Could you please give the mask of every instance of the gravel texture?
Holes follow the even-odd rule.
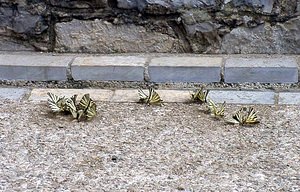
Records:
[[[225,89],[248,90],[258,89],[261,90],[265,89],[272,90],[276,90],[280,91],[285,90],[300,90],[300,83],[289,84],[269,83],[206,83],[208,84],[202,83],[161,83],[139,82],[135,82],[113,81],[76,81],[72,80],[66,81],[14,81],[0,80],[0,86],[3,87],[7,86],[12,87],[22,87],[45,88],[92,88],[113,89],[136,88],[145,88],[149,86],[149,85],[160,89],[185,89],[198,88],[204,85],[210,89]]]
[[[1,101],[0,103],[0,191],[154,191],[300,191],[300,151],[299,106],[254,106],[258,110],[261,123],[252,127],[243,127],[236,125],[225,125],[223,121],[218,120],[203,112],[205,108],[196,104],[167,104],[163,107],[155,106],[149,106],[133,103],[98,103],[98,116],[90,122],[80,122],[72,121],[69,116],[52,115],[45,103]],[[228,105],[227,109],[229,114],[241,106],[235,105]]]

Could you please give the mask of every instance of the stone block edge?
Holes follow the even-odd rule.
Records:
[[[148,68],[150,63],[153,58],[162,57],[178,57],[185,56],[183,57],[204,58],[210,57],[215,58],[222,58],[222,63],[220,67],[212,66],[207,66],[207,68],[210,68],[214,70],[219,67],[221,72],[219,78],[221,83],[222,81],[226,75],[226,62],[229,59],[238,59],[243,58],[252,59],[250,58],[257,59],[256,55],[202,55],[180,54],[161,54],[157,55],[153,54],[146,55],[144,54],[140,55],[132,54],[125,54],[125,56],[136,56],[140,58],[143,57],[148,61],[143,66],[145,73],[144,71],[143,78],[144,76],[144,81],[151,81],[148,76],[149,76]],[[81,54],[56,54],[52,56],[54,57],[59,55],[63,56],[64,55],[71,57],[70,61],[66,62],[65,66],[61,67],[61,68],[65,68],[66,73],[67,72],[66,76],[66,80],[69,79],[74,79],[74,75],[72,73],[72,69],[73,63],[76,57],[91,57],[91,55]],[[295,67],[295,71],[299,74],[300,61],[299,57],[297,55],[287,56],[281,56],[275,55],[274,58],[269,56],[260,55],[257,57],[266,59],[270,58],[274,59],[279,58],[286,58],[293,59],[299,67]],[[58,66],[56,66],[47,66],[47,68],[54,68]],[[101,57],[104,55],[100,55],[98,56],[93,56],[96,57]],[[45,54],[45,56],[49,57],[49,54]],[[142,67],[140,66],[134,66],[134,65],[131,67]],[[53,80],[62,80],[60,79],[50,79]],[[12,53],[8,54],[11,55],[15,55]],[[120,54],[115,55],[120,57]],[[189,68],[189,65],[185,67]],[[289,83],[294,83],[292,82],[286,82]],[[31,53],[27,53],[26,55],[27,55]],[[165,67],[171,67],[169,66],[171,65],[167,66]],[[174,66],[175,68],[179,66]],[[235,83],[239,83],[237,82],[232,82]],[[110,55],[108,56],[112,56],[114,55]],[[15,66],[11,66],[9,67],[13,67]],[[160,67],[164,67],[166,66],[162,66]],[[204,66],[200,66],[198,67],[202,67]],[[203,67],[206,68],[206,66]],[[160,66],[155,66],[158,67]],[[183,67],[185,66],[180,66]],[[193,67],[195,66],[190,66]]]

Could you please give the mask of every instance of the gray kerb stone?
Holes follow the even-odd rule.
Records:
[[[220,75],[222,60],[222,58],[216,57],[198,57],[194,56],[188,57],[178,57],[160,57],[152,59],[150,63],[148,69],[151,82],[204,82],[208,83],[209,82],[220,82]]]
[[[106,81],[110,80],[129,81],[144,81],[144,66],[146,62],[146,58],[142,57],[132,56],[99,56],[97,57],[80,57],[76,58],[71,66],[71,70],[72,76],[75,80],[99,80]]]
[[[36,55],[0,55],[0,80],[20,80],[37,81],[60,80],[66,80],[67,78],[66,74],[68,65],[71,61],[73,57],[60,56]]]
[[[225,82],[230,83],[258,82],[265,83],[293,83],[298,82],[298,68],[296,60],[293,58],[230,58],[225,61]]]

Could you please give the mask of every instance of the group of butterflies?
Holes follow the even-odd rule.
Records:
[[[97,113],[96,106],[95,102],[91,99],[89,94],[85,94],[79,102],[78,105],[76,101],[77,95],[73,95],[72,97],[61,97],[49,92],[46,94],[49,96],[48,101],[49,106],[53,112],[57,113],[61,112],[66,113],[70,113],[74,119],[77,119],[78,121],[85,120],[90,120],[94,118]],[[225,109],[226,102],[225,102],[219,106],[214,103],[213,100],[208,97],[209,90],[205,90],[203,86],[201,89],[194,91],[191,95],[192,101],[197,102],[201,104],[206,104],[208,108],[211,115],[217,118],[223,118]],[[256,113],[252,107],[243,107],[230,117],[225,119],[225,122],[232,124],[249,125],[255,124],[259,123]],[[147,94],[141,89],[138,90],[139,98],[139,102],[148,104],[149,105],[162,105],[163,100],[161,99],[159,95],[154,89],[150,87],[149,89],[149,93]]]
[[[78,105],[76,100],[77,96],[78,95],[74,95],[71,97],[64,97],[66,96],[61,97],[49,92],[46,94],[49,96],[48,100],[48,104],[51,109],[54,113],[59,113],[61,112],[67,114],[71,114],[73,118],[78,120],[79,121],[85,120],[89,120],[93,119],[96,115],[97,113],[96,106],[95,102],[91,99],[89,94],[85,94],[79,102]]]
[[[223,118],[225,109],[226,102],[223,103],[219,106],[214,103],[213,100],[208,97],[209,90],[205,90],[204,87],[200,87],[202,88],[195,91],[191,94],[191,98],[193,102],[198,102],[201,104],[206,104],[208,108],[211,115],[217,118]],[[229,118],[225,118],[225,122],[230,124],[251,125],[259,123],[259,121],[257,117],[257,113],[252,107],[246,108],[248,107],[243,107],[230,117]],[[163,100],[161,99],[159,95],[153,88],[149,88],[149,94],[147,94],[140,89],[138,91],[140,99],[139,102],[148,104],[149,105],[162,105]]]

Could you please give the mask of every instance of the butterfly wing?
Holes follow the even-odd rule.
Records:
[[[217,111],[216,117],[217,116],[223,117],[224,115],[225,108],[226,104],[225,100],[223,103]]]
[[[80,120],[84,119],[90,120],[95,117],[97,113],[96,108],[96,103],[91,99],[89,94],[85,94],[82,98],[79,103],[79,110],[77,112],[77,117],[78,121],[82,121]]]
[[[146,102],[148,98],[148,95],[143,92],[142,89],[140,89],[138,90],[139,98],[140,98],[139,101],[142,102]]]
[[[83,119],[85,113],[83,113],[85,112],[81,109],[77,111],[77,120],[80,121]]]
[[[71,99],[75,105],[76,107],[76,100],[78,95],[76,94],[74,94],[71,98]]]
[[[89,106],[87,110],[86,109],[86,114],[87,120],[90,120],[96,116],[97,112],[96,107],[97,107],[94,101],[91,101]]]
[[[47,94],[49,97],[47,101],[49,106],[53,112],[59,112],[64,111],[65,99],[64,97],[59,97],[56,95],[52,93],[48,92]]]
[[[260,122],[257,120],[257,115],[253,108],[251,108],[253,107],[249,108],[247,115],[245,119],[245,124],[255,124]]]
[[[213,101],[210,99],[209,98],[207,105],[208,108],[211,113],[213,113],[215,109],[215,105]]]
[[[192,96],[192,100],[195,101],[199,101],[201,103],[207,103],[207,101],[209,90],[204,90],[204,87],[201,87],[201,89],[194,91],[194,93],[190,96]]]
[[[214,102],[210,99],[209,98],[207,105],[211,114],[214,115],[216,114],[217,108]]]
[[[203,88],[193,91],[193,93],[191,95],[193,101],[197,101],[199,99],[199,95]]]
[[[159,95],[154,89],[150,88],[149,89],[149,93],[148,102],[146,103],[150,104],[154,104],[161,105],[162,100],[163,101],[160,97]]]
[[[206,103],[207,102],[207,98],[208,96],[209,90],[204,90],[206,91],[201,91],[198,96],[199,101],[202,103]]]
[[[244,109],[242,107],[240,110],[235,113],[232,117],[232,118],[238,122],[238,123],[242,125],[243,123],[244,125],[245,119],[245,115],[242,113],[244,113]]]
[[[82,98],[79,103],[79,109],[83,109],[81,110],[86,111],[89,106],[91,99],[90,100],[90,95],[89,94],[85,94]]]
[[[210,99],[208,99],[208,107],[210,111],[211,115],[215,116],[216,117],[223,117],[224,115],[225,108],[226,102],[223,103],[220,107],[219,109],[218,106]]]
[[[74,100],[72,98],[68,98],[67,97],[65,106],[65,111],[68,111],[72,114],[73,118],[77,118],[77,109],[75,105]]]

